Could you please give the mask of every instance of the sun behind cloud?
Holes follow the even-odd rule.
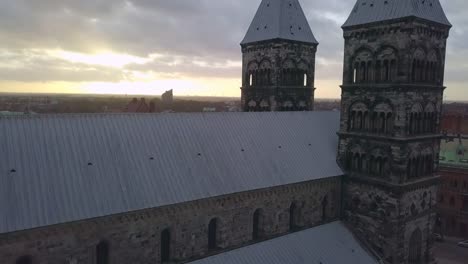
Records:
[[[118,68],[122,68],[127,65],[132,64],[142,64],[150,62],[153,57],[147,58],[138,57],[126,54],[122,54],[106,51],[93,54],[89,54],[81,53],[59,50],[51,51],[49,53],[52,57],[56,57],[73,63],[81,63],[85,64],[102,66]]]

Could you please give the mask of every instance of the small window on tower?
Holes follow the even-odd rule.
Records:
[[[307,86],[307,75],[305,72],[304,76],[303,85],[306,86]]]
[[[249,86],[252,86],[253,84],[253,76],[251,73],[249,76]]]
[[[355,67],[353,70],[353,84],[355,84],[357,79],[357,70]]]

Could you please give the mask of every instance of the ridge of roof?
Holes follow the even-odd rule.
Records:
[[[411,17],[415,17],[430,21],[450,27],[452,26],[445,14],[445,13],[439,0],[360,0],[357,1],[349,17],[342,27],[344,28],[373,23]]]
[[[257,42],[278,39],[295,41],[313,44],[319,44],[313,34],[309,24],[301,6],[298,0],[262,0],[260,5],[242,42],[241,45]]]

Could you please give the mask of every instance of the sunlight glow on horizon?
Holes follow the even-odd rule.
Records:
[[[147,63],[153,60],[157,55],[153,55],[146,58],[138,57],[126,54],[120,54],[107,51],[101,52],[94,54],[89,54],[73,52],[61,50],[48,51],[51,56],[62,59],[66,60],[73,63],[81,63],[91,65],[105,66],[109,67],[118,68],[122,68],[127,65],[132,64],[142,64]]]

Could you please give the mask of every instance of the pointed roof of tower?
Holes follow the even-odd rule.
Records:
[[[290,40],[309,43],[318,44],[318,43],[314,36],[298,0],[262,0],[259,8],[252,22],[244,39],[240,44],[245,44],[268,40],[279,39]]]
[[[391,20],[408,17],[416,17],[438,23],[443,25],[450,26],[451,25],[444,12],[439,0],[358,0],[350,16],[343,26],[343,28],[348,27],[372,23],[382,21]]]

